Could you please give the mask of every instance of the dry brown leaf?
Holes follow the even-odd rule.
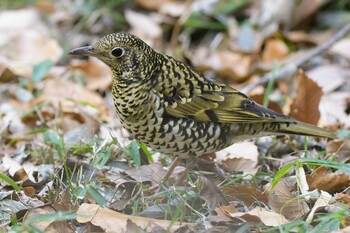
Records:
[[[317,45],[317,43],[313,37],[308,33],[304,31],[289,31],[284,34],[284,35],[286,38],[292,42],[297,43],[306,43],[314,45]]]
[[[283,0],[265,0],[263,1],[253,1],[252,7],[251,22],[257,24],[261,27],[266,31],[272,33],[277,30],[279,25],[285,25],[290,26],[292,23],[293,14],[296,3],[295,1]]]
[[[62,232],[73,233],[72,229],[69,226],[66,221],[56,221],[53,219],[49,220],[47,220],[31,223],[38,229],[39,229],[44,232]],[[52,207],[48,205],[39,208],[35,208],[29,211],[29,212],[26,216],[26,218],[29,218],[37,216],[37,215],[52,214],[56,213],[55,209]]]
[[[334,153],[336,154],[336,160],[339,162],[345,162],[349,160],[350,156],[350,140],[349,138],[345,138],[341,140],[333,140],[328,143],[326,148],[326,152],[329,156]]]
[[[225,170],[230,172],[234,172],[241,171],[248,174],[255,174],[257,170],[258,158],[259,153],[257,147],[254,143],[245,141],[246,142],[241,142],[233,144],[232,146],[228,147],[223,150],[216,152],[216,156],[217,162],[221,168]]]
[[[302,70],[299,70],[297,77],[297,91],[296,96],[291,106],[290,116],[300,121],[311,124],[317,125],[320,118],[319,106],[320,100],[323,94],[321,88],[312,80],[308,78]]]
[[[82,71],[87,82],[86,87],[90,90],[98,90],[103,91],[107,90],[110,86],[112,81],[112,75],[111,71],[108,66],[107,66],[99,60],[97,59],[92,58],[88,60],[78,60],[76,59],[72,61],[71,66],[72,69],[76,69]]]
[[[0,48],[0,52],[2,56],[1,60],[2,66],[6,67],[14,74],[26,77],[31,77],[33,66],[41,62],[46,60],[50,60],[54,63],[58,61],[61,56],[63,52],[62,48],[59,46],[57,41],[49,37],[43,35],[38,32],[30,30],[28,31],[24,30],[16,34],[11,37],[6,45]]]
[[[38,215],[47,214],[51,214],[56,213],[56,212],[53,207],[49,206],[46,206],[39,208],[32,209],[27,215],[26,218],[33,217]],[[53,222],[54,222],[53,218],[52,220],[46,220],[34,223],[34,225],[38,228],[43,231]]]
[[[267,226],[278,226],[282,224],[285,224],[289,222],[283,215],[264,209],[260,207],[255,207],[254,209],[248,212],[244,213],[241,212],[237,213],[230,214],[231,217],[236,218],[234,217],[239,217],[244,219],[247,221],[257,222],[261,222]]]
[[[214,209],[217,214],[217,216],[222,218],[223,221],[231,221],[231,218],[227,216],[230,216],[230,214],[237,213],[237,212],[236,208],[233,205],[229,204],[231,205],[221,206],[217,207]]]
[[[341,191],[346,188],[350,186],[350,176],[344,173],[340,174],[336,174],[334,173],[328,172],[326,167],[322,166],[316,168],[312,173],[306,176],[307,181],[311,190],[318,189],[318,190],[322,190],[328,192],[334,192]]]
[[[274,188],[271,192],[271,184],[264,185],[264,188],[268,195],[268,203],[271,209],[278,213],[282,214],[284,216],[289,220],[298,219],[302,217],[311,210],[309,208],[304,200],[299,199],[291,193],[287,186],[282,179]]]
[[[348,59],[350,59],[350,38],[344,38],[333,45],[330,49],[330,51],[335,52],[343,56]]]
[[[266,204],[268,203],[268,199],[266,193],[261,192],[256,186],[250,185],[244,185],[240,186],[236,185],[228,185],[220,188],[220,189],[225,195],[225,196],[229,202],[236,201],[242,201],[246,206],[250,206],[257,202],[258,201],[262,202]]]
[[[338,65],[323,65],[310,70],[306,73],[308,77],[318,84],[319,87],[321,87],[323,92],[325,93],[329,93],[333,91],[345,83],[346,79],[350,74],[350,71],[347,70]]]
[[[204,72],[208,70],[213,70],[221,76],[230,78],[235,81],[244,81],[248,76],[250,72],[250,67],[253,61],[252,55],[247,55],[225,50],[226,51],[219,51],[210,53],[207,47],[200,47],[196,52],[192,59],[194,65],[199,71]]]
[[[170,232],[173,232],[181,226],[186,224],[182,223],[164,220],[160,220],[128,215],[113,211],[108,209],[102,208],[97,205],[83,203],[79,208],[77,212],[77,221],[80,223],[87,223],[89,222],[96,226],[101,227],[104,231],[109,232],[126,232],[127,222],[131,221],[142,229],[148,232],[156,227],[161,227],[167,230],[170,226]]]
[[[214,183],[204,176],[201,176],[200,179],[201,185],[200,196],[207,204],[208,208],[213,209],[219,206],[225,205],[229,204],[226,199],[222,192],[220,190]]]
[[[71,100],[79,101],[93,105],[99,112],[95,112],[91,109],[93,113],[102,115],[105,113],[106,109],[104,101],[101,96],[100,96],[94,92],[90,91],[79,85],[69,81],[62,80],[56,79],[47,81],[44,89],[42,95],[32,101],[31,105],[34,106],[49,101],[55,106],[61,108],[64,113],[68,113],[82,115],[80,114],[81,110],[77,106],[77,104]]]
[[[179,17],[183,15],[184,15],[185,12],[189,10],[188,7],[188,2],[174,1],[162,1],[162,3],[160,6],[159,12],[165,15],[169,15],[173,17]],[[148,1],[146,2],[150,2],[152,1]]]
[[[36,195],[36,191],[34,187],[30,186],[26,186],[28,187],[22,187],[22,189],[26,196],[31,197],[35,195]]]
[[[266,41],[266,44],[262,54],[262,60],[265,62],[269,62],[278,61],[283,59],[287,56],[289,51],[288,47],[283,41],[274,39],[270,39]]]
[[[152,164],[146,165],[142,165],[138,168],[134,167],[124,171],[127,174],[131,177],[136,181],[141,183],[144,182],[148,181],[152,182],[153,185],[158,184],[161,180],[165,172],[161,163],[153,163]]]
[[[145,0],[136,0],[136,3],[144,8],[148,10],[158,10],[164,5],[168,3],[174,2],[176,0],[151,0],[153,1]]]
[[[349,128],[350,126],[350,115],[346,112],[350,103],[350,92],[334,92],[326,95],[324,99],[323,97],[320,104],[321,119],[320,122],[324,125],[340,125],[338,124],[344,125],[343,128]]]
[[[127,21],[131,27],[130,33],[140,38],[153,48],[157,47],[160,41],[162,35],[162,31],[158,21],[157,23],[157,21],[156,17],[152,17],[151,15],[147,15],[134,11],[130,10],[126,10],[124,14]]]
[[[350,196],[346,194],[342,193],[338,193],[335,195],[335,199],[340,202],[344,203],[345,205],[350,206]]]
[[[313,221],[315,212],[318,211],[325,209],[325,207],[329,206],[329,203],[332,198],[332,196],[328,193],[324,191],[322,191],[321,190],[320,195],[317,199],[306,220],[306,222],[310,223]]]

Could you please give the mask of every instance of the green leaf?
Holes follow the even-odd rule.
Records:
[[[228,27],[222,23],[214,21],[210,21],[210,19],[206,18],[204,15],[199,12],[193,12],[189,18],[184,22],[183,26],[185,27],[203,29],[222,30],[226,29]]]
[[[73,214],[65,212],[56,212],[58,213],[48,214],[42,214],[36,215],[25,220],[26,225],[27,224],[31,224],[37,222],[48,221],[52,220],[59,221],[75,219],[78,216],[75,214]]]
[[[149,162],[152,163],[154,162],[152,155],[152,154],[144,144],[140,143],[138,143],[138,145],[141,149],[146,155],[148,159]]]
[[[139,148],[137,143],[134,139],[130,144],[130,149],[131,155],[134,161],[134,163],[136,167],[140,167],[141,165],[141,160],[139,150]]]
[[[32,79],[34,83],[38,83],[37,82],[42,80],[47,74],[49,70],[50,70],[53,65],[53,62],[50,60],[46,60],[36,65],[34,65],[32,75]]]
[[[20,191],[20,187],[18,186],[14,180],[2,173],[0,173],[0,179],[1,179],[7,183],[15,189],[15,191]]]
[[[80,199],[84,198],[87,192],[87,189],[82,187],[77,187],[74,191],[74,195],[79,199]]]
[[[51,144],[52,144],[56,146],[61,146],[61,140],[59,135],[55,132],[51,130],[47,130],[44,135],[44,140],[46,143],[51,142]]]
[[[296,165],[296,161],[289,163],[284,166],[277,172],[273,178],[272,182],[271,183],[271,189],[273,189],[284,175],[288,173],[290,169],[291,169]]]
[[[342,171],[346,173],[350,173],[350,164],[346,164],[339,162],[326,160],[322,160],[306,158],[303,158],[299,160],[304,164],[316,166],[323,166],[336,169]]]
[[[90,185],[86,187],[87,191],[96,202],[98,204],[101,206],[104,206],[107,202],[104,198],[93,186]]]
[[[229,14],[237,10],[238,10],[251,2],[251,0],[236,0],[234,1],[218,1],[218,2],[214,8],[213,13],[216,16]]]

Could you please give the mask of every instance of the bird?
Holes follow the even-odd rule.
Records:
[[[221,150],[239,141],[269,135],[303,135],[336,139],[335,132],[309,124],[298,121],[286,115],[276,112],[257,103],[247,96],[234,88],[215,80],[210,79],[192,67],[170,56],[157,52],[139,38],[126,32],[119,32],[104,36],[93,45],[81,47],[71,50],[69,54],[74,55],[93,56],[105,63],[112,70],[112,91],[115,107],[122,125],[132,137],[155,151],[185,159],[189,159]]]

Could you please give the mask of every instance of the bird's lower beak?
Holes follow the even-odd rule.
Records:
[[[69,54],[74,55],[92,56],[94,56],[97,54],[94,52],[94,48],[91,46],[83,46],[85,47],[81,47],[71,50],[69,53]]]

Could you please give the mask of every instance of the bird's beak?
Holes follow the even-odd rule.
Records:
[[[85,47],[81,47],[74,49],[69,52],[69,54],[74,55],[92,56],[96,56],[96,54],[93,47],[91,46],[83,46]]]

